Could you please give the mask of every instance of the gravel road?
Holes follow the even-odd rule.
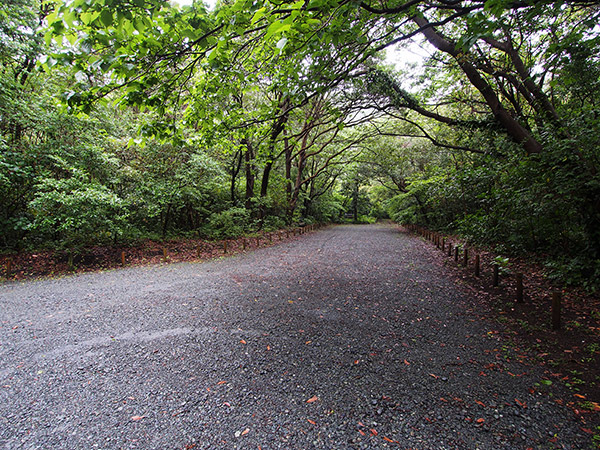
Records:
[[[591,439],[575,422],[573,413],[554,400],[566,394],[557,386],[539,386],[544,372],[510,346],[474,299],[456,287],[422,242],[387,225],[330,227],[272,247],[209,262],[152,266],[2,285],[0,291],[0,449],[377,449],[381,448],[464,449],[591,448]]]

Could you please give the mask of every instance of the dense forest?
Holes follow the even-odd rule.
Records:
[[[460,235],[474,243],[486,243],[507,254],[535,254],[544,261],[553,276],[594,289],[600,276],[600,4],[594,1],[432,0],[301,0],[297,1],[225,0],[210,9],[199,1],[187,7],[161,0],[4,0],[0,10],[0,251],[10,252],[43,248],[72,248],[173,237],[223,238],[300,223],[349,221],[366,222],[387,218]],[[401,56],[416,45],[429,55],[415,66],[391,64],[385,53]]]

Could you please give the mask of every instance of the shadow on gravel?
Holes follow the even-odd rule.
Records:
[[[396,448],[443,449],[590,448],[592,441],[567,408],[557,402],[565,393],[557,386],[539,386],[544,374],[503,340],[474,299],[456,289],[451,279],[440,271],[420,242],[386,225],[333,227],[272,247],[212,262],[146,267],[1,286],[2,312],[0,368],[0,448],[81,449],[363,449]]]

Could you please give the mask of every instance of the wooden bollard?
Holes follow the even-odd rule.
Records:
[[[201,256],[202,249],[201,246],[198,246],[197,249],[197,257],[200,258]]]
[[[455,249],[454,254],[454,258],[455,262],[458,262],[459,246],[456,246]]]
[[[552,330],[560,330],[561,326],[561,293],[558,291],[554,291],[552,294]]]
[[[521,273],[517,273],[516,276],[516,299],[518,303],[523,303],[523,274]]]
[[[272,240],[272,234],[270,233],[268,234],[269,240],[270,243],[274,242]]]
[[[494,265],[493,263],[493,286],[495,287],[499,286],[499,265],[495,263]]]
[[[10,278],[12,271],[12,261],[10,258],[6,260],[5,266],[5,270],[6,278]]]
[[[446,239],[444,238],[442,240],[441,249],[444,253],[445,250],[446,244]]]
[[[450,257],[452,256],[452,245],[449,241],[447,249],[447,256]]]
[[[125,251],[122,251],[121,254],[121,262],[122,266],[125,266],[126,258]]]
[[[223,249],[225,255],[228,251],[228,241],[225,240],[223,243]]]
[[[475,256],[475,276],[478,277],[480,276],[480,256],[481,255],[477,254]]]
[[[246,249],[246,240],[244,237],[242,240],[242,247],[245,252]]]
[[[465,246],[464,250],[463,259],[463,266],[466,267],[467,267],[468,263],[468,250],[466,246]]]
[[[256,240],[256,246],[259,247],[260,245],[260,239],[257,235]]]
[[[166,247],[163,247],[163,260],[166,261],[167,261],[168,255],[168,251]]]

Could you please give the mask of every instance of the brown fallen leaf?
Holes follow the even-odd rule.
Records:
[[[310,419],[307,419],[307,421],[313,425],[316,425],[316,422]]]
[[[515,398],[515,402],[520,406],[523,408],[527,408],[527,406],[525,402],[521,402],[519,399]]]
[[[228,382],[226,381],[220,381],[216,384],[221,385],[225,384]]]
[[[389,438],[384,436],[383,439],[384,440],[391,443],[395,443],[397,442]]]
[[[317,402],[318,398],[316,395],[310,398],[305,402],[309,403]]]
[[[247,344],[247,342],[246,341],[242,339],[241,341],[240,339],[240,343],[243,344]]]
[[[378,434],[378,432],[374,429],[370,429],[370,432],[375,436],[379,435]]]
[[[476,421],[476,423],[481,424],[485,422],[485,419],[481,418],[478,418]]]
[[[131,419],[133,421],[138,421],[144,418],[146,416],[142,416],[136,415],[137,416],[132,416]]]
[[[250,431],[250,430],[251,429],[247,428],[243,431],[242,431],[241,435],[243,436],[247,435]]]

